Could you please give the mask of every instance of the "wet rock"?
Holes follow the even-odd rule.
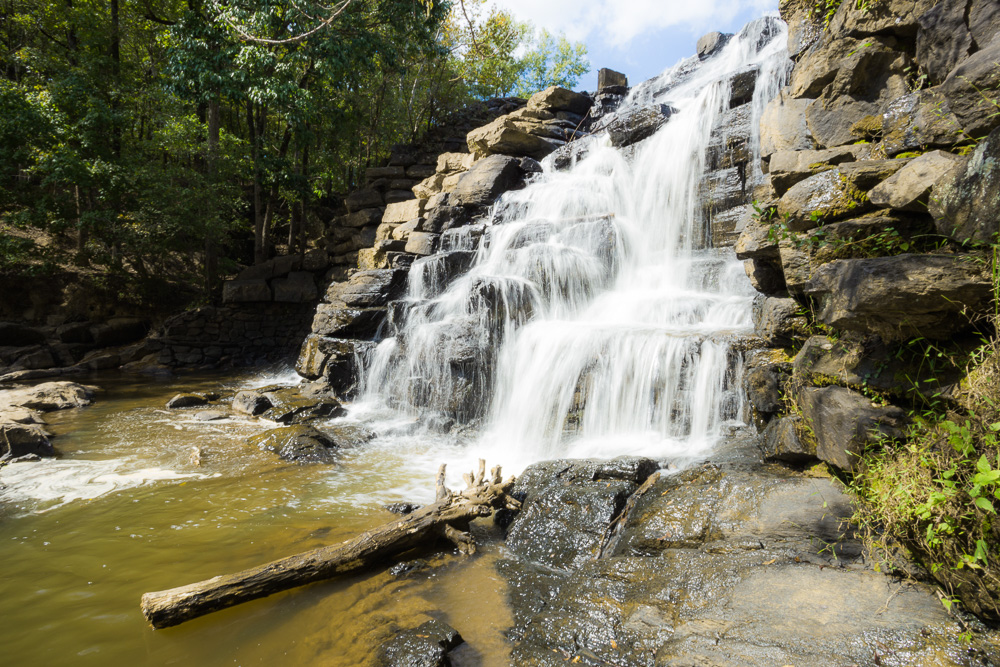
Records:
[[[284,424],[295,424],[320,419],[326,419],[341,416],[346,412],[340,403],[333,395],[304,395],[298,386],[288,387],[276,386],[263,388],[255,391],[266,399],[272,406],[260,415],[267,419]]]
[[[995,91],[1000,89],[1000,67],[996,67],[1000,59],[1000,40],[996,39],[965,60],[951,71],[941,86],[952,112],[958,119],[964,131],[969,135],[975,137],[984,136],[994,128],[1000,126],[1000,115],[995,104],[995,93],[991,96],[987,91]]]
[[[420,231],[437,234],[447,230],[465,225],[471,222],[472,217],[467,208],[458,206],[442,205],[434,208],[430,210],[425,220],[421,223]]]
[[[606,127],[610,139],[613,146],[620,148],[632,145],[649,138],[667,122],[674,110],[666,105],[657,105],[630,109],[613,117],[612,121]]]
[[[365,354],[375,346],[372,342],[331,338],[316,334],[310,334],[305,340],[296,364],[296,370],[300,375],[313,380],[321,380],[334,391],[341,393],[347,393],[357,382],[357,368],[356,359],[359,354]]]
[[[256,390],[245,390],[237,393],[233,399],[232,408],[236,412],[253,416],[257,416],[262,414],[273,406],[270,399],[264,394]]]
[[[195,413],[194,418],[199,421],[218,421],[226,418],[227,416],[224,412],[216,410],[208,410]]]
[[[182,393],[176,395],[168,401],[166,405],[167,409],[177,409],[202,406],[208,404],[208,399],[203,395],[188,393]]]
[[[773,260],[752,259],[744,262],[744,268],[747,276],[753,288],[761,294],[770,295],[784,294],[788,292],[787,284],[779,261]]]
[[[823,24],[822,17],[815,9],[815,5],[809,0],[780,0],[779,6],[782,19],[786,21],[788,28],[788,51],[790,57],[795,58],[801,54],[818,41],[823,34]]]
[[[696,46],[696,51],[699,58],[703,60],[708,58],[721,50],[729,41],[732,37],[732,34],[726,34],[718,32],[710,32],[698,39]]]
[[[837,260],[821,266],[812,276],[803,291],[817,303],[816,318],[825,324],[842,330],[877,333],[886,340],[900,340],[918,336],[941,340],[970,326],[971,319],[989,310],[992,297],[992,287],[987,264],[980,257],[969,255],[904,255],[869,259]]]
[[[310,426],[298,425],[279,428],[249,438],[248,443],[259,448],[273,452],[286,461],[307,463],[311,462],[324,463],[330,463],[335,460],[338,444],[326,434]]]
[[[506,542],[509,550],[521,558],[554,568],[575,568],[596,555],[600,548],[603,534],[638,484],[634,480],[640,472],[660,466],[646,459],[618,461],[612,465],[599,461],[553,461],[530,466],[517,481],[513,490],[514,495],[522,500],[522,509],[508,529]]]
[[[811,435],[807,433],[800,417],[796,415],[789,415],[781,418],[772,420],[767,426],[762,435],[762,448],[765,458],[793,464],[800,464],[816,460],[817,456],[816,446]]]
[[[752,218],[741,232],[734,246],[734,250],[738,259],[777,259],[779,255],[777,242],[771,233],[771,225]]]
[[[1000,217],[997,213],[1000,209],[1000,128],[979,143],[967,160],[957,164],[934,184],[929,206],[939,233],[963,242],[971,240],[982,243],[994,243],[1000,230]]]
[[[386,667],[450,667],[452,663],[448,658],[448,653],[464,641],[457,631],[446,624],[435,619],[426,622],[411,630],[400,632],[396,637],[382,645],[378,652],[377,664]]]
[[[503,193],[519,185],[524,178],[518,160],[504,155],[491,155],[476,162],[469,171],[462,176],[449,198],[450,206],[489,206]]]
[[[922,212],[927,210],[928,199],[932,186],[960,160],[957,156],[941,151],[931,151],[918,157],[871,190],[868,196],[872,203],[880,207],[909,211]],[[1000,197],[996,203],[1000,204]],[[1000,144],[1000,135],[997,142]]]
[[[902,439],[907,421],[906,413],[896,406],[875,406],[870,399],[859,393],[846,388],[830,386],[821,388],[805,387],[797,393],[797,402],[802,412],[802,418],[811,429],[816,439],[816,457],[844,471],[853,471],[859,463],[861,454],[869,447],[878,446],[887,441]]]
[[[390,512],[395,514],[406,515],[412,513],[421,507],[417,504],[405,502],[400,502],[398,503],[393,503],[385,506],[385,509]]]

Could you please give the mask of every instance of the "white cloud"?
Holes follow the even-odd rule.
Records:
[[[509,10],[517,17],[554,32],[565,32],[570,39],[591,42],[598,40],[616,48],[625,47],[629,41],[666,28],[685,28],[693,35],[728,25],[734,16],[751,11],[759,15],[775,7],[777,0],[494,0],[495,5]]]

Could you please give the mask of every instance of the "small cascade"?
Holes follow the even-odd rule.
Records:
[[[709,448],[729,425],[742,422],[741,357],[733,342],[751,331],[752,291],[741,264],[729,248],[716,248],[701,197],[714,143],[727,145],[725,122],[732,106],[739,104],[746,159],[741,168],[743,193],[761,180],[757,128],[760,113],[788,76],[784,26],[772,18],[753,22],[717,53],[701,61],[696,56],[632,90],[611,121],[650,106],[669,110],[669,119],[650,138],[619,149],[604,132],[576,142],[570,167],[560,171],[552,157],[525,189],[505,194],[493,208],[487,224],[451,229],[442,238],[442,252],[413,263],[406,297],[391,308],[392,334],[366,358],[360,404],[415,417],[441,412],[462,423],[479,425],[486,447],[525,461],[561,456],[611,456],[624,453],[691,455]]]

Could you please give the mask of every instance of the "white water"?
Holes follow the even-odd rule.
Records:
[[[507,194],[494,208],[470,271],[448,285],[442,256],[420,261],[411,272],[406,314],[396,336],[381,343],[368,361],[362,397],[352,416],[369,420],[378,415],[448,414],[484,427],[479,449],[491,459],[520,464],[560,456],[614,456],[626,453],[687,458],[706,452],[729,427],[740,424],[745,410],[740,386],[741,360],[732,342],[752,329],[751,306],[754,293],[732,251],[713,249],[698,199],[710,137],[729,104],[731,76],[751,65],[761,69],[751,107],[755,129],[764,106],[777,92],[788,71],[782,33],[757,52],[763,20],[749,27],[715,56],[700,64],[695,57],[634,89],[623,107],[666,103],[675,110],[667,124],[636,150],[612,148],[606,134],[589,138],[586,155],[565,172],[547,169],[523,190]],[[459,233],[445,247],[472,249],[471,235]],[[759,179],[758,138],[753,136],[751,182]]]

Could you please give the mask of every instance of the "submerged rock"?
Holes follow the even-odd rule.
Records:
[[[377,664],[383,667],[450,667],[451,663],[447,654],[465,641],[457,631],[441,621],[433,619],[412,629],[399,632],[396,637],[382,645],[378,652]]]
[[[296,425],[275,429],[249,438],[248,443],[259,448],[268,450],[278,455],[283,460],[294,462],[313,463],[330,463],[334,461],[340,444],[325,433],[310,426]]]
[[[207,405],[210,401],[204,396],[199,394],[187,393],[182,393],[176,395],[167,402],[166,409],[177,409],[202,406]]]

